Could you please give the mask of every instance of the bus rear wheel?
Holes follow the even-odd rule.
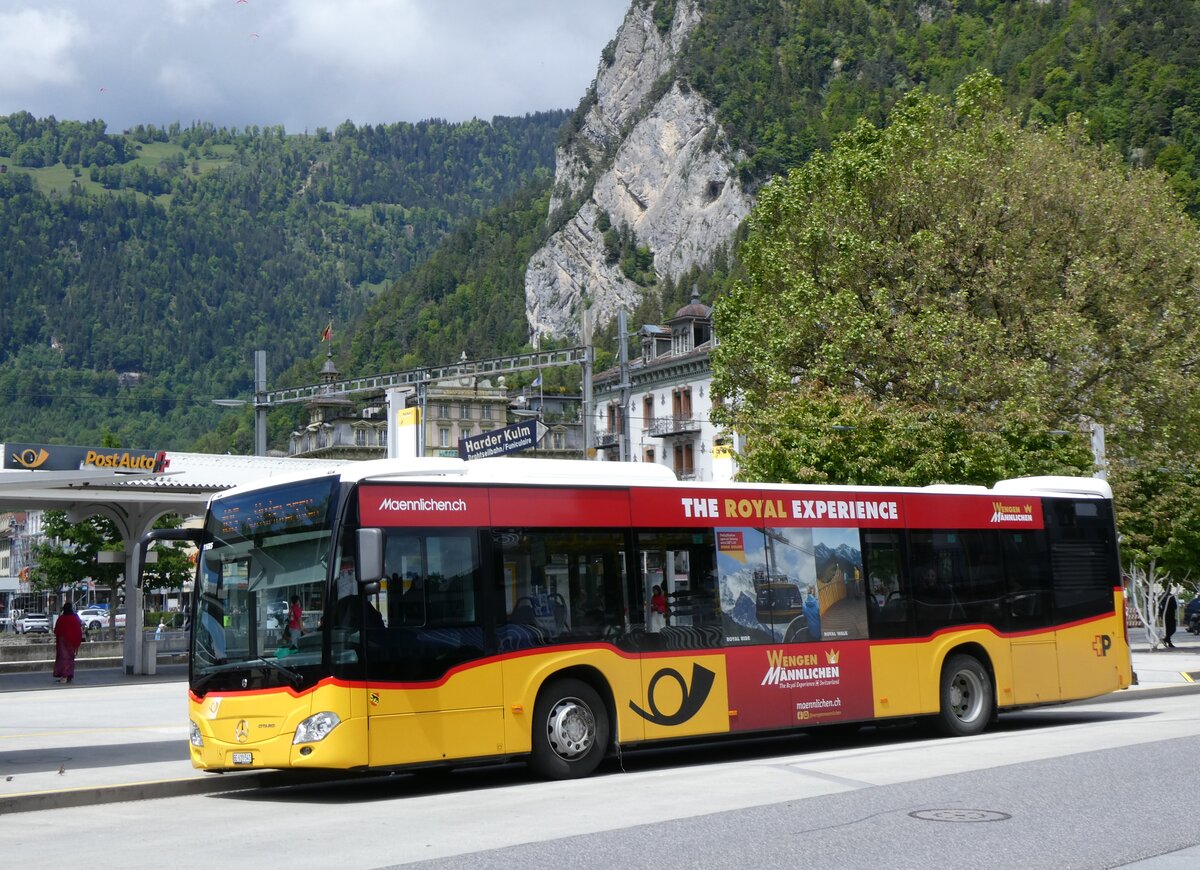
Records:
[[[553,681],[542,690],[535,705],[534,712],[530,767],[541,776],[553,779],[567,779],[583,777],[592,773],[604,757],[609,737],[609,721],[607,711],[598,693],[585,682],[567,678]]]
[[[973,656],[962,654],[950,656],[943,667],[940,692],[940,710],[937,719],[938,731],[948,736],[968,736],[981,733],[990,722],[993,711],[993,693],[991,679],[982,664]]]

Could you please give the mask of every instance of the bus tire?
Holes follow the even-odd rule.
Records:
[[[531,769],[541,776],[552,779],[568,779],[584,777],[595,771],[605,754],[610,732],[608,712],[597,692],[585,682],[570,677],[553,681],[543,688],[534,707],[531,756],[529,762]]]
[[[987,671],[974,656],[963,654],[956,654],[947,659],[942,670],[940,692],[940,709],[936,720],[939,732],[947,736],[968,736],[981,733],[991,721],[993,710],[993,686]]]

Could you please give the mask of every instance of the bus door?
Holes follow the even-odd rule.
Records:
[[[759,689],[768,666],[768,657],[760,646],[751,648],[741,626],[735,628],[723,610],[723,587],[732,575],[720,562],[744,566],[743,539],[731,531],[711,528],[690,528],[640,532],[636,538],[642,600],[638,609],[645,628],[639,638],[642,696],[632,702],[649,739],[724,732],[733,728],[779,728],[786,722],[788,713],[786,692]],[[743,603],[747,620],[754,622],[754,599],[748,596]],[[751,549],[761,549],[761,533],[751,529]],[[718,540],[725,542],[724,557],[719,559]],[[746,644],[742,649],[727,650],[729,643]],[[738,716],[731,717],[730,710],[736,707]],[[739,579],[748,584],[743,571]]]
[[[873,642],[870,648],[874,716],[884,717],[913,715],[921,711],[920,694],[915,676],[918,672],[918,644],[909,639],[914,635],[913,585],[907,568],[906,541],[901,532],[864,529],[862,536],[863,568],[866,580],[869,636]]]
[[[386,529],[384,556],[387,595],[380,597],[379,625],[366,628],[364,645],[370,765],[383,766],[493,756],[504,751],[502,689],[498,663],[474,665],[487,654],[483,626],[483,577],[477,528]]]
[[[1037,530],[1000,533],[1000,544],[1006,570],[1007,588],[1005,598],[1005,614],[1010,635],[1013,679],[1013,703],[1017,705],[1040,703],[1059,700],[1061,695],[1057,642],[1053,629],[1053,607],[1046,534]]]

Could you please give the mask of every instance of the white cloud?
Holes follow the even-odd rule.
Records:
[[[614,35],[631,0],[250,0],[244,4],[231,0],[4,0],[5,13],[0,13],[0,115],[20,110],[67,119],[103,118],[114,131],[145,123],[208,121],[221,126],[284,124],[290,132],[335,126],[343,120],[375,124],[437,117],[453,121],[576,106],[594,76],[602,48]]]
[[[281,23],[288,33],[281,35],[291,50],[331,71],[342,70],[368,74],[409,69],[428,61],[440,49],[432,40],[431,23],[414,0],[344,0],[335,4],[322,0],[304,0],[291,3],[281,11],[285,20]],[[441,50],[454,52],[454,47],[442,45]]]
[[[216,104],[220,102],[220,90],[207,79],[206,72],[187,62],[172,62],[164,65],[159,71],[156,78],[161,90],[165,97],[180,104],[199,106]]]
[[[79,74],[70,52],[82,32],[81,23],[71,14],[56,10],[26,9],[13,13],[0,13],[0,98],[9,101],[17,97],[25,91],[39,86],[68,84],[78,80]]]

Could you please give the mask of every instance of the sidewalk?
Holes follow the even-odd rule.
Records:
[[[1129,637],[1133,660],[1133,667],[1139,683],[1131,689],[1135,691],[1182,689],[1186,692],[1190,687],[1200,691],[1200,636],[1190,634],[1185,630],[1177,630],[1172,639],[1175,649],[1162,648],[1152,650],[1143,629],[1129,629]],[[1119,698],[1121,693],[1109,697]]]
[[[191,768],[188,751],[186,665],[161,665],[155,675],[128,676],[118,668],[80,670],[70,686],[55,684],[49,672],[0,674],[0,814],[131,800],[231,791],[312,781],[315,775],[297,772],[252,771],[224,774],[205,773]],[[1137,686],[1096,699],[1115,703],[1136,696],[1200,692],[1200,638],[1184,632],[1175,634],[1176,650],[1151,651],[1142,631],[1130,631]]]
[[[49,672],[0,674],[0,814],[142,799],[235,790],[295,780],[295,774],[263,771],[218,775],[195,770],[190,763],[188,749],[186,665],[162,665],[155,675],[126,676],[122,667],[78,670],[72,684],[56,684]]]

